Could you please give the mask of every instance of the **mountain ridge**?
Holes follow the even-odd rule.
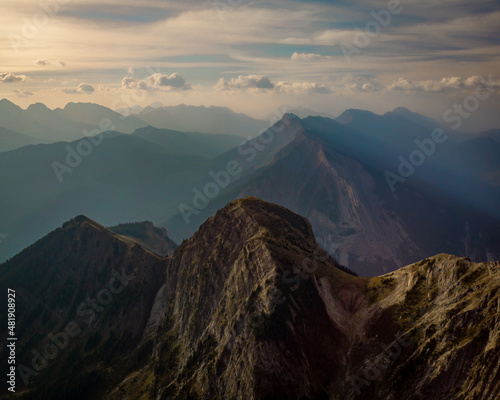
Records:
[[[497,311],[500,301],[500,263],[472,263],[469,259],[440,254],[379,277],[363,278],[347,274],[315,242],[310,223],[304,218],[280,206],[251,197],[234,200],[209,219],[168,258],[160,258],[133,244],[125,242],[106,228],[86,217],[78,216],[0,267],[0,284],[16,287],[20,305],[46,303],[60,312],[45,322],[39,317],[19,317],[19,364],[29,362],[31,348],[41,349],[44,334],[61,331],[70,320],[84,328],[86,320],[73,317],[80,299],[100,297],[99,290],[125,266],[122,278],[129,279],[123,293],[100,311],[82,313],[84,317],[93,315],[92,330],[70,341],[48,368],[42,368],[32,384],[18,393],[17,398],[28,400],[45,396],[54,400],[69,396],[76,399],[102,398],[111,400],[124,398],[227,399],[243,396],[251,400],[277,398],[317,400],[334,397],[353,400],[397,398],[422,399],[494,400],[500,393],[500,380],[487,378],[500,373],[494,361],[500,353],[500,321]],[[45,280],[23,280],[21,276],[35,272],[35,259],[44,260],[50,254]],[[85,282],[85,290],[64,290],[72,273],[77,283]],[[42,335],[27,342],[27,327],[37,325]],[[85,363],[75,368],[73,353]],[[31,296],[24,298],[31,284],[36,289]],[[61,278],[52,278],[54,271],[65,271]],[[48,279],[55,290],[47,291],[44,286]],[[67,263],[75,253],[78,263]],[[46,294],[36,300],[38,290]]]

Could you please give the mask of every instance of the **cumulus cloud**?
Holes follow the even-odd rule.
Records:
[[[389,90],[404,91],[412,91],[416,90],[416,87],[414,83],[407,79],[401,77],[390,85],[388,87]]]
[[[35,61],[35,64],[41,66],[47,66],[51,64],[49,60],[43,59],[39,59]]]
[[[66,62],[61,60],[57,60],[56,62],[58,66],[62,67],[66,67]]]
[[[265,91],[273,93],[304,94],[310,94],[314,93],[319,94],[328,94],[332,92],[330,88],[325,85],[313,82],[286,82],[280,81],[275,84],[271,82],[269,78],[261,75],[241,75],[239,76],[228,80],[221,78],[215,86],[216,89],[225,91],[234,90],[244,90]]]
[[[347,86],[350,90],[358,92],[375,92],[380,90],[380,86],[374,83],[369,82],[367,83],[354,83]]]
[[[292,62],[293,61],[302,62],[312,62],[328,60],[330,58],[329,57],[314,53],[302,53],[294,52],[291,57]]]
[[[328,94],[332,93],[331,89],[325,85],[313,82],[296,82],[292,83],[284,82],[278,82],[275,87],[278,92],[291,93],[321,94]]]
[[[491,75],[487,78],[477,75],[466,78],[458,77],[446,77],[439,80],[411,81],[405,78],[400,78],[387,87],[390,90],[403,91],[440,92],[465,90],[470,89],[474,89],[480,86],[500,87],[500,81],[492,78]]]
[[[268,90],[274,88],[274,84],[267,77],[259,75],[241,75],[236,78],[233,78],[229,80],[225,80],[224,78],[221,78],[216,85],[216,89],[222,90],[243,89],[257,89]]]
[[[15,75],[14,73],[8,72],[10,73],[5,72],[1,72],[3,73],[0,73],[0,82],[5,83],[12,83],[24,81],[26,78],[26,76],[24,75]]]
[[[96,90],[95,89],[92,85],[83,82],[78,85],[77,89],[63,88],[59,90],[62,92],[68,94],[92,94]]]
[[[14,93],[16,93],[17,97],[23,98],[34,95],[33,93],[29,91],[25,91],[13,90]]]
[[[383,89],[382,85],[376,81],[373,75],[346,75],[343,79],[343,86],[348,89],[355,92],[363,92],[365,93],[370,92],[374,92],[379,91]]]
[[[77,89],[78,92],[81,92],[90,94],[94,92],[95,90],[93,86],[89,84],[85,83],[80,83]]]
[[[138,80],[132,77],[126,77],[122,79],[122,88],[129,89],[152,90],[189,90],[192,88],[179,73],[175,72],[173,74],[167,75],[159,73],[155,73],[142,80]]]

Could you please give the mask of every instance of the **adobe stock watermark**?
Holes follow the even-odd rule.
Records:
[[[71,0],[40,0],[38,3],[40,10],[32,15],[31,19],[27,18],[22,18],[22,23],[19,34],[11,32],[7,35],[12,49],[17,53],[19,53],[19,49],[28,45],[29,41],[35,38],[39,33],[40,29],[44,27],[48,22],[50,18],[56,16],[60,10],[60,6],[68,4]]]
[[[442,128],[435,128],[431,133],[430,137],[422,140],[416,139],[414,142],[417,148],[409,153],[406,159],[403,155],[398,156],[399,164],[397,168],[397,173],[389,171],[384,171],[384,177],[392,193],[396,192],[396,183],[404,183],[407,179],[413,175],[418,167],[424,164],[425,161],[434,154],[438,145],[444,143],[448,140],[448,136]],[[444,122],[453,130],[457,130],[462,126],[464,119],[470,118],[472,114],[479,109],[481,102],[487,100],[495,91],[496,85],[490,73],[487,80],[481,77],[482,83],[478,85],[475,89],[474,95],[469,95],[463,100],[461,104],[455,104],[444,112],[442,117]]]
[[[399,0],[389,0],[385,9],[377,11],[373,10],[369,12],[373,19],[365,24],[364,31],[357,26],[355,27],[356,33],[353,40],[353,44],[350,44],[343,42],[339,45],[347,62],[351,63],[353,55],[358,55],[362,53],[362,50],[370,45],[373,39],[380,35],[382,28],[385,28],[389,26],[392,20],[392,16],[399,14],[405,9]]]
[[[224,13],[228,11],[232,10],[236,7],[241,5],[242,4],[244,0],[214,0],[212,4],[214,9],[217,13],[222,22],[225,18]]]
[[[239,179],[243,170],[243,166],[236,160],[234,159],[227,162],[224,169],[216,172],[210,170],[208,182],[200,189],[196,188],[192,189],[194,195],[190,205],[183,203],[178,204],[178,209],[187,225],[190,223],[190,218],[194,215],[199,215],[201,210],[205,209],[210,203],[214,199],[219,196],[220,192]],[[281,132],[290,121],[284,118],[287,110],[286,105],[281,111],[276,109],[272,111],[274,115],[271,119],[271,126],[258,136],[240,144],[237,150],[240,155],[247,156],[245,159],[246,163],[251,164],[260,152],[266,149],[275,139],[275,134]],[[280,120],[281,124],[277,125]]]
[[[40,372],[47,368],[52,361],[56,359],[61,352],[69,345],[71,338],[75,338],[81,335],[84,330],[85,326],[81,326],[81,323],[77,322],[80,318],[86,318],[83,322],[89,326],[95,319],[98,313],[102,312],[113,300],[117,294],[121,293],[136,276],[132,274],[127,274],[124,267],[121,274],[115,270],[112,270],[112,277],[108,283],[107,288],[98,291],[95,298],[87,297],[86,300],[80,303],[76,310],[77,314],[65,327],[62,331],[55,333],[49,333],[46,338],[46,344],[37,349],[31,349],[33,356],[31,360],[30,367],[20,364],[17,366],[17,370],[25,385],[28,386],[32,378],[38,376]]]

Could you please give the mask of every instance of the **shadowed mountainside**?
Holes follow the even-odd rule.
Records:
[[[19,310],[18,329],[18,363],[32,369],[33,348],[44,354],[44,345],[52,340],[47,334],[61,332],[73,320],[83,332],[70,340],[33,378],[33,383],[26,388],[19,379],[16,399],[124,399],[373,399],[428,399],[495,400],[500,394],[500,373],[497,361],[500,354],[500,263],[472,263],[468,259],[441,254],[380,277],[360,278],[347,273],[315,243],[310,222],[282,207],[250,197],[233,201],[206,222],[168,258],[160,258],[129,242],[85,217],[76,217],[0,267],[1,288],[16,288]],[[118,287],[117,272],[128,284],[106,305],[100,302],[92,308],[92,299],[104,299],[102,288]]]

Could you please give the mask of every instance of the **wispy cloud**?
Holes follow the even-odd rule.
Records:
[[[484,77],[477,75],[466,78],[458,77],[445,77],[439,80],[412,81],[402,77],[386,87],[390,90],[412,92],[417,91],[430,92],[434,92],[457,91],[467,89],[474,89],[481,85],[484,85],[485,81]],[[495,79],[487,83],[491,87],[500,87],[500,80]]]
[[[330,57],[324,56],[323,55],[314,53],[294,52],[291,57],[292,62],[293,61],[304,62],[311,62],[324,61],[330,59]]]
[[[13,91],[19,99],[20,98],[25,98],[29,96],[33,96],[35,94],[30,91],[25,91],[13,90]]]

